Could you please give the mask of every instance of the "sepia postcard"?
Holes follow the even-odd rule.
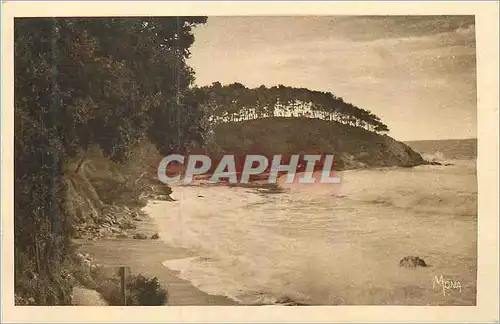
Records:
[[[499,2],[457,2],[367,2],[244,2],[40,2],[4,1],[2,9],[2,321],[15,323],[38,322],[403,322],[499,322],[498,207]]]

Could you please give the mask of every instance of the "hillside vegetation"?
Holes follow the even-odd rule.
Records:
[[[15,20],[14,33],[15,78],[14,83],[15,100],[14,105],[15,127],[14,243],[15,291],[17,304],[52,305],[71,304],[71,287],[78,283],[76,276],[80,268],[71,239],[78,231],[90,232],[94,235],[106,234],[102,227],[119,222],[116,217],[139,205],[141,186],[135,182],[142,174],[123,166],[129,161],[141,168],[141,159],[132,153],[143,142],[151,142],[161,154],[166,154],[171,147],[201,137],[196,126],[200,115],[196,102],[190,99],[194,72],[186,63],[194,37],[192,31],[193,27],[206,21],[206,17],[150,17],[104,18],[19,18]],[[94,156],[91,151],[96,146],[103,157]],[[109,207],[111,204],[125,204],[120,207]]]
[[[419,165],[425,163],[421,156],[404,143],[399,142],[388,136],[371,132],[359,127],[355,127],[337,122],[308,118],[295,118],[273,117],[239,122],[218,124],[214,132],[214,145],[222,152],[237,154],[253,153],[268,156],[274,154],[335,154],[335,169],[340,170],[357,168],[398,166],[407,167]]]
[[[195,92],[207,116],[207,120],[212,126],[221,122],[240,121],[269,117],[300,117],[317,118],[329,121],[335,121],[347,125],[359,127],[371,131],[383,133],[389,131],[388,127],[373,113],[349,103],[332,93],[312,90],[305,88],[298,88],[282,85],[274,86],[269,88],[263,85],[257,88],[248,88],[240,83],[234,83],[224,86],[218,82],[214,82],[211,86],[197,88]]]

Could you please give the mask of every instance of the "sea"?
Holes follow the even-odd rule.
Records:
[[[469,146],[456,155],[457,140],[449,143],[409,143],[427,159],[440,162],[444,165],[427,165],[410,168],[383,168],[367,170],[352,170],[341,172],[342,183],[330,187],[318,185],[282,185],[283,191],[268,191],[252,188],[198,185],[173,185],[173,202],[157,202],[146,207],[146,211],[156,219],[161,237],[167,244],[189,250],[189,257],[165,260],[163,265],[201,290],[210,294],[226,296],[244,305],[268,305],[291,302],[307,305],[476,305],[477,241],[477,187],[475,146]],[[399,261],[406,256],[418,256],[429,266],[413,268],[401,267]]]

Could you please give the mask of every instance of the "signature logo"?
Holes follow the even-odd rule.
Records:
[[[449,290],[458,290],[461,294],[462,290],[462,286],[458,280],[453,280],[444,278],[442,274],[439,276],[434,276],[433,283],[433,289],[436,289],[436,287],[441,288],[444,296],[446,296],[446,291]]]

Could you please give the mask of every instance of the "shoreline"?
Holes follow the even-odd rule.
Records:
[[[131,273],[136,274],[140,273],[149,277],[157,277],[159,281],[168,290],[168,300],[166,306],[235,306],[240,304],[224,295],[212,295],[202,291],[196,287],[190,282],[179,277],[177,272],[165,267],[162,263],[167,260],[187,258],[192,256],[187,250],[170,246],[161,240],[145,239],[135,239],[130,238],[106,238],[89,241],[81,239],[74,240],[79,252],[91,254],[95,262],[107,267],[115,267],[124,266],[129,267]],[[135,232],[144,234],[150,237],[157,232],[157,226],[153,216],[147,215],[139,223]],[[147,203],[154,203],[153,199]]]
[[[169,296],[166,306],[201,306],[270,305],[285,305],[289,304],[295,306],[304,305],[291,300],[267,304],[253,304],[242,303],[223,295],[217,294],[213,295],[203,291],[187,280],[182,278],[178,271],[172,270],[163,265],[164,261],[197,257],[187,249],[174,247],[160,239],[151,239],[152,234],[158,234],[159,224],[151,210],[149,214],[145,212],[146,206],[140,209],[140,219],[134,217],[134,222],[137,226],[132,230],[128,231],[128,237],[89,239],[74,239],[79,252],[92,255],[96,262],[106,267],[115,267],[124,266],[129,267],[132,274],[142,274],[148,277],[157,277],[161,285],[167,288]],[[263,189],[267,189],[268,193],[278,193],[282,188],[277,184],[273,186],[260,183],[252,183],[245,186],[213,184],[208,184],[198,180],[195,184],[181,185],[179,186],[213,187],[211,186],[242,187],[255,190],[262,193]],[[147,205],[161,203],[168,201],[176,201],[169,194],[167,199],[149,199]],[[136,234],[141,234],[145,239],[133,238]]]

